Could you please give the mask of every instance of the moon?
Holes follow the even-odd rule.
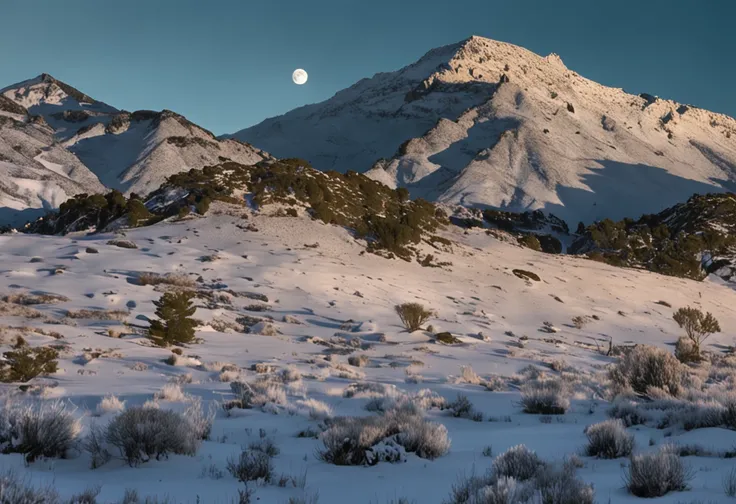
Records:
[[[297,69],[293,72],[292,77],[292,79],[294,83],[298,85],[302,85],[306,83],[308,79],[308,75],[306,71],[302,69]]]

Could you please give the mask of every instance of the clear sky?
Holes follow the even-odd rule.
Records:
[[[328,99],[333,93],[377,72],[395,70],[418,59],[429,49],[479,35],[520,45],[542,55],[557,52],[568,67],[593,80],[634,93],[645,92],[736,116],[736,2],[729,0],[542,0],[0,0],[0,87],[47,72],[99,100],[127,110],[168,108],[219,134],[233,132],[298,106]],[[291,72],[299,66],[309,71],[310,81],[300,88],[290,81]]]

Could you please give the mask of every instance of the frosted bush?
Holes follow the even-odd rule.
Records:
[[[533,483],[537,490],[539,498],[542,504],[595,504],[595,494],[592,486],[585,483],[576,477],[573,469],[569,466],[550,466],[548,465],[538,472]]]
[[[289,366],[281,371],[279,377],[283,383],[288,383],[297,381],[301,380],[302,376],[298,369],[293,366]]]
[[[451,444],[446,427],[442,424],[434,422],[429,422],[417,416],[399,425],[400,432],[397,436],[397,440],[407,451],[416,453],[419,457],[432,460],[440,457],[444,455],[449,451]]]
[[[125,402],[113,395],[106,395],[98,404],[96,408],[96,415],[101,416],[110,413],[116,413],[121,411],[125,409]]]
[[[135,407],[122,412],[111,420],[105,430],[105,441],[118,450],[129,465],[136,466],[153,458],[159,459],[171,453],[194,456],[203,436],[202,430],[194,427],[184,415],[172,411],[150,408]]]
[[[277,405],[286,405],[288,401],[283,386],[279,383],[266,381],[262,381],[251,383],[239,381],[231,382],[231,389],[236,397],[239,407],[246,409],[258,407],[262,407],[270,403]]]
[[[64,458],[69,450],[74,446],[81,430],[81,426],[75,415],[60,401],[45,401],[41,400],[18,404],[10,403],[0,404],[0,452],[24,454],[26,462],[34,462],[38,457],[55,458]]]
[[[207,412],[204,411],[201,398],[197,397],[186,409],[183,414],[184,419],[188,422],[192,435],[199,440],[205,440],[209,439],[216,412],[215,403],[211,403]]]
[[[353,368],[346,366],[343,364],[338,363],[334,368],[332,372],[332,375],[342,379],[353,380],[361,380],[365,378],[365,373]]]
[[[41,488],[31,486],[29,482],[20,478],[12,470],[4,473],[0,474],[0,504],[60,504],[60,499],[55,490],[49,487]]]
[[[469,504],[532,504],[532,500],[534,491],[531,486],[521,483],[510,477],[504,477],[499,479],[492,484],[481,488],[475,491],[474,495],[471,495],[467,502]]]
[[[610,371],[610,379],[620,387],[629,387],[639,394],[646,394],[651,387],[662,389],[674,396],[678,395],[681,391],[684,372],[682,365],[673,355],[662,349],[645,345],[637,345],[621,357],[618,362]]]
[[[591,456],[608,459],[630,456],[634,446],[634,436],[626,430],[624,423],[618,419],[612,419],[588,426],[585,430],[588,441],[585,451],[586,455]]]
[[[668,412],[666,424],[671,425],[680,425],[686,430],[690,430],[702,428],[717,427],[724,425],[727,419],[728,408],[722,404],[714,400],[707,401],[699,401],[689,404],[682,408]]]
[[[688,487],[688,483],[693,477],[692,471],[684,464],[677,452],[677,448],[672,446],[664,446],[658,452],[636,455],[631,458],[628,470],[624,477],[626,487],[630,493],[638,497],[650,498],[662,496],[672,491],[685,491]]]
[[[162,400],[172,402],[186,402],[189,398],[183,391],[180,385],[176,383],[168,383],[161,388],[154,396],[156,400]]]
[[[506,381],[502,377],[495,375],[488,377],[488,380],[484,381],[481,385],[483,385],[487,390],[492,392],[505,390],[507,387]]]
[[[450,497],[443,504],[594,504],[595,498],[593,488],[577,478],[573,464],[548,465],[523,446],[517,446],[498,456],[494,461],[492,470],[481,476],[472,475],[460,480],[452,488]]]
[[[351,384],[344,390],[343,397],[347,398],[376,397],[388,396],[395,395],[396,393],[395,387],[373,382],[360,382]]]
[[[507,477],[511,477],[520,481],[525,481],[531,479],[536,475],[540,468],[544,466],[544,462],[538,457],[536,453],[530,450],[523,445],[517,445],[509,449],[495,458],[492,465],[493,474],[496,478]]]
[[[332,417],[332,408],[326,403],[315,399],[300,400],[296,402],[297,409],[306,414],[313,420],[323,420]]]
[[[225,371],[235,371],[239,369],[236,365],[229,363],[220,361],[204,362],[200,367],[204,370],[210,372],[217,372],[219,373]]]
[[[530,381],[521,387],[521,404],[525,413],[550,415],[551,414],[564,414],[570,405],[569,397],[570,392],[567,386],[562,380],[556,379],[542,379]]]
[[[292,396],[306,398],[307,392],[307,387],[302,380],[299,380],[286,384],[286,390],[288,394]]]
[[[463,382],[476,385],[481,384],[483,380],[481,378],[473,369],[471,365],[461,366],[461,377]]]
[[[483,413],[476,411],[469,399],[464,394],[458,394],[457,398],[453,401],[445,405],[445,408],[449,410],[454,417],[471,419],[475,421],[483,421]]]
[[[322,461],[338,465],[368,465],[380,461],[368,453],[373,447],[384,441],[392,441],[403,447],[405,451],[415,453],[421,458],[433,459],[446,454],[450,446],[446,428],[442,425],[426,421],[416,410],[399,408],[388,411],[382,416],[358,417],[341,417],[328,421],[329,428],[320,436],[325,447],[317,453]]]
[[[241,374],[240,371],[222,370],[218,376],[218,381],[225,383],[236,381],[240,378]]]
[[[270,457],[265,453],[255,450],[245,450],[236,458],[232,458],[228,459],[227,466],[228,471],[239,481],[245,483],[252,481],[257,481],[270,482],[273,475],[273,466]]]
[[[277,456],[280,452],[280,450],[273,440],[268,437],[264,437],[259,440],[248,445],[249,450],[259,451],[271,457]]]

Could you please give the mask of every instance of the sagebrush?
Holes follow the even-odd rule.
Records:
[[[412,332],[419,330],[433,315],[433,311],[426,309],[421,303],[405,303],[396,306],[395,309],[407,331]]]

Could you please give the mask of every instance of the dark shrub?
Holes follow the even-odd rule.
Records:
[[[676,323],[683,329],[693,345],[693,353],[699,357],[700,355],[702,342],[712,334],[720,332],[720,326],[716,318],[710,313],[704,313],[696,308],[687,307],[678,309],[672,316]]]
[[[33,348],[22,346],[14,350],[3,353],[4,360],[0,362],[0,381],[5,382],[27,382],[39,375],[54,374],[58,368],[58,352],[50,347],[35,347]]]
[[[271,457],[265,452],[258,450],[252,450],[248,449],[241,452],[238,458],[230,458],[227,462],[227,469],[238,481],[245,483],[252,481],[262,480],[266,482],[270,482],[273,475],[273,467]]]
[[[585,448],[586,455],[591,456],[608,459],[630,456],[634,446],[634,436],[626,430],[624,423],[618,419],[612,419],[588,426],[584,431],[588,439],[588,444]]]
[[[529,235],[524,235],[518,239],[519,244],[525,247],[532,249],[536,251],[542,251],[542,247],[540,241],[536,236],[532,234],[527,234]]]
[[[433,311],[425,309],[425,307],[419,303],[405,303],[396,306],[395,309],[405,327],[410,333],[420,329],[422,324],[428,321],[433,315]]]
[[[113,446],[119,449],[122,456],[132,467],[149,460],[153,457],[160,459],[170,453],[188,455],[194,455],[200,443],[200,434],[184,416],[173,411],[144,407],[133,407],[122,412],[112,419],[105,430],[105,440]]]

